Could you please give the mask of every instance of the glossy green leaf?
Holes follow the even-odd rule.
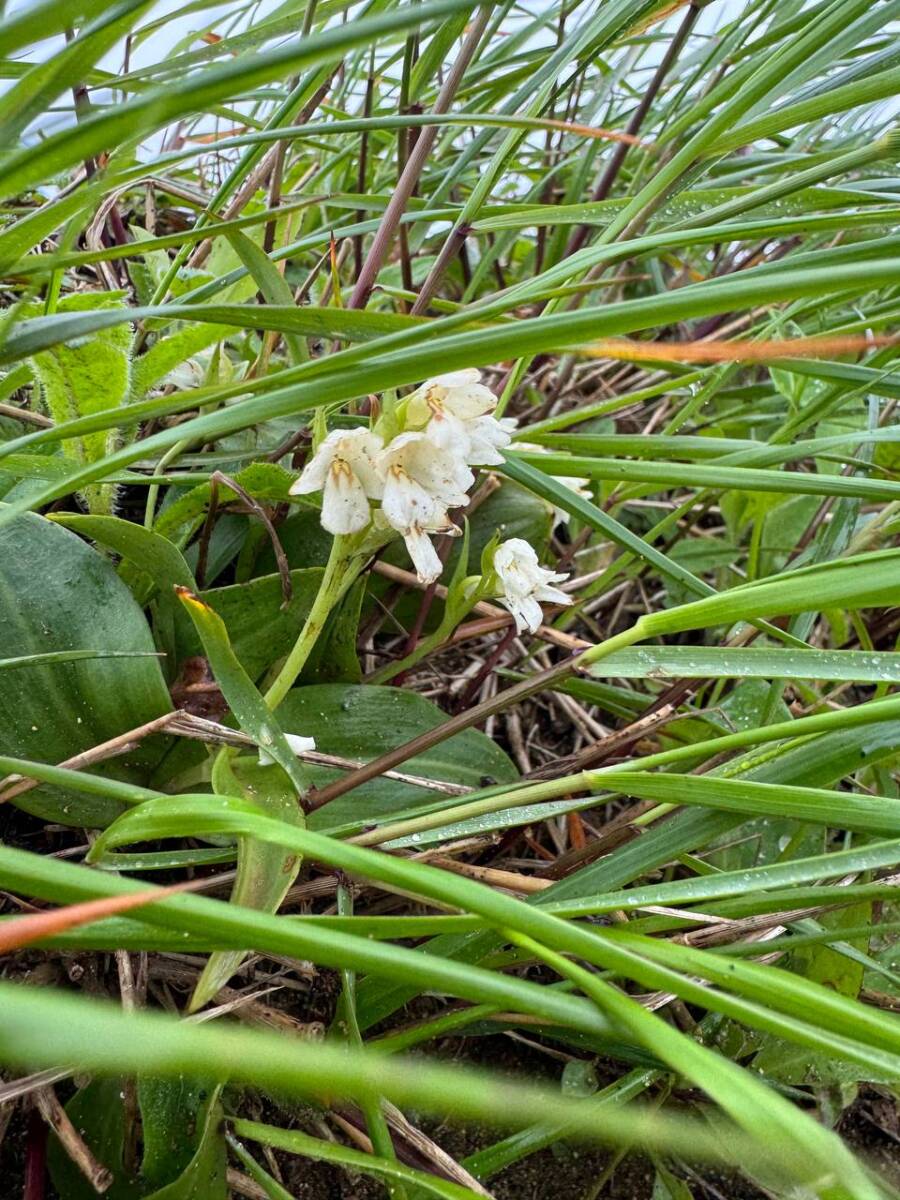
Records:
[[[222,1113],[218,1101],[218,1089],[207,1084],[143,1076],[136,1081],[141,1135],[134,1145],[142,1149],[131,1168],[125,1166],[124,1080],[115,1078],[93,1080],[80,1089],[65,1107],[68,1115],[97,1159],[113,1173],[113,1180],[105,1194],[115,1200],[145,1197],[149,1200],[226,1200],[224,1140],[221,1130]],[[51,1177],[58,1192],[74,1200],[90,1200],[97,1193],[54,1138],[48,1156]]]
[[[446,717],[437,706],[413,692],[397,688],[360,685],[327,684],[294,688],[278,708],[278,717],[285,731],[315,737],[318,750],[358,761],[368,761],[416,735],[440,724]],[[409,760],[402,768],[406,773],[477,788],[487,781],[502,783],[518,780],[518,772],[507,755],[493,741],[478,731],[468,730]],[[368,782],[311,815],[311,826],[319,828],[360,820],[368,821],[403,808],[420,798],[433,799],[435,794],[411,784],[380,778]],[[342,774],[332,768],[309,765],[310,776],[317,787]]]
[[[255,680],[290,649],[315,597],[322,575],[321,568],[311,568],[291,571],[292,598],[286,606],[279,575],[268,575],[242,583],[207,590],[201,593],[202,600],[219,615],[225,625],[234,654],[250,677]],[[203,643],[194,625],[182,615],[176,622],[179,660],[203,652]]]
[[[6,658],[75,651],[140,653],[142,657],[82,658],[72,662],[54,662],[6,673],[0,695],[0,747],[4,753],[57,763],[162,715],[171,707],[149,629],[137,605],[109,562],[73,534],[40,517],[26,515],[0,533],[0,656]],[[55,788],[41,788],[24,794],[15,801],[23,809],[59,823],[91,827],[108,823],[120,808],[113,800],[93,799]],[[158,738],[122,759],[113,759],[101,769],[104,774],[138,782],[145,778],[163,750]]]

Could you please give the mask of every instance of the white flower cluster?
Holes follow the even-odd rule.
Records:
[[[514,419],[493,417],[498,398],[480,382],[480,372],[471,369],[438,376],[426,381],[396,408],[401,430],[385,444],[382,432],[384,420],[373,427],[329,432],[291,488],[292,495],[322,491],[322,526],[334,535],[358,535],[374,523],[402,534],[420,580],[429,584],[438,578],[443,567],[428,535],[439,533],[455,535],[461,531],[450,521],[449,509],[466,507],[474,477],[471,467],[503,463],[502,449],[510,443]],[[534,548],[521,538],[511,538],[496,549],[487,586],[495,590],[515,620],[518,631],[536,631],[543,619],[540,601],[567,606],[573,601],[554,585],[567,577],[540,566]]]
[[[501,544],[494,553],[493,566],[502,590],[501,601],[513,616],[519,634],[526,629],[535,633],[543,621],[540,601],[566,606],[571,605],[573,601],[566,593],[551,585],[565,580],[568,575],[554,572],[540,566],[534,548],[524,539],[512,538]]]
[[[370,501],[380,502],[380,520],[402,535],[421,582],[430,583],[438,578],[443,567],[428,535],[438,533],[456,535],[459,531],[449,518],[449,509],[468,505],[468,491],[475,479],[471,467],[502,463],[501,449],[509,444],[515,420],[492,416],[498,398],[480,382],[480,372],[470,369],[430,378],[403,402],[404,429],[385,444],[378,429],[335,430],[324,439],[291,489],[292,495],[322,491],[322,526],[332,534],[356,534],[374,521]]]

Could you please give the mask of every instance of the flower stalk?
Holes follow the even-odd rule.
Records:
[[[275,710],[287,696],[303,669],[321,633],[330,614],[340,602],[360,572],[366,557],[360,553],[359,538],[343,535],[335,535],[328,562],[312,607],[291,650],[263,696],[270,709]]]

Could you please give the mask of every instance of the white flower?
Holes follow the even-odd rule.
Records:
[[[466,423],[465,430],[469,439],[469,448],[465,460],[471,465],[496,465],[504,462],[504,456],[498,452],[510,444],[512,431],[516,428],[516,418],[504,418],[496,419],[491,416],[484,416]]]
[[[315,750],[316,746],[315,739],[310,737],[286,733],[285,738],[293,754],[301,754],[307,751]],[[275,760],[269,751],[260,746],[258,760],[260,765],[273,765]]]
[[[321,521],[324,528],[334,534],[349,534],[358,532],[370,524],[371,516],[368,499],[380,499],[382,490],[381,481],[375,467],[375,457],[382,448],[382,439],[364,427],[350,430],[335,430],[327,435],[290,489],[293,495],[323,490]]]
[[[503,463],[503,458],[497,451],[510,443],[510,430],[515,428],[515,420],[508,418],[498,421],[491,416],[497,404],[497,397],[480,382],[480,371],[470,369],[438,376],[428,380],[409,397],[407,412],[410,423],[415,426],[425,425],[426,435],[435,445],[461,458],[470,465],[487,465]]]
[[[447,508],[467,505],[467,490],[474,481],[474,476],[464,462],[439,448],[421,432],[399,434],[377,457],[376,466],[383,481],[382,512],[388,524],[402,534],[421,582],[432,583],[441,573],[442,565],[427,535],[433,532],[458,532],[449,520]]]
[[[534,633],[544,620],[539,600],[564,606],[572,604],[572,599],[558,588],[549,585],[563,581],[568,575],[553,572],[539,565],[536,553],[532,546],[522,538],[512,538],[501,544],[494,554],[493,565],[503,591],[501,601],[514,617],[517,629],[520,633],[527,629]]]

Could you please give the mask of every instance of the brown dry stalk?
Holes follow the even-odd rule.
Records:
[[[107,1191],[114,1181],[113,1172],[97,1160],[72,1123],[51,1086],[45,1086],[35,1093],[35,1104],[43,1119],[53,1130],[66,1153],[83,1174],[96,1193],[101,1194]]]
[[[131,752],[145,738],[163,730],[181,714],[175,710],[145,724],[71,757],[57,765],[65,769],[76,770]],[[9,784],[0,794],[0,805],[40,785],[40,780],[9,775],[5,780],[0,780],[0,784]]]
[[[551,118],[541,118],[541,125],[548,128],[581,135],[592,139],[603,140],[610,140],[630,145],[634,145],[649,148],[651,144],[629,133],[610,130],[602,127],[593,126]]]

